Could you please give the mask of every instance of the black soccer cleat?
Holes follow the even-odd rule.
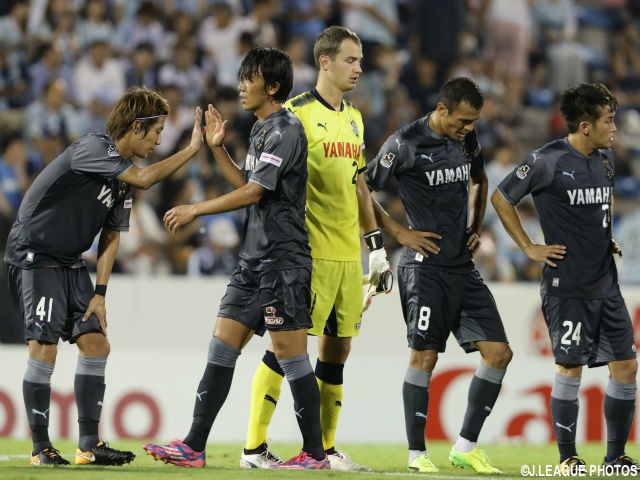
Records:
[[[68,465],[71,463],[63,458],[58,450],[52,447],[49,447],[36,454],[32,453],[30,460],[30,464],[35,465]]]
[[[640,464],[629,456],[622,454],[611,461],[607,463],[606,458],[603,462],[603,466],[612,466],[614,469],[614,471],[626,467],[634,470],[634,472],[640,473]],[[632,473],[633,476],[637,473]]]
[[[122,451],[110,448],[106,442],[100,441],[96,446],[86,451],[76,449],[75,462],[76,465],[99,465],[120,466],[124,464],[129,463],[135,459],[135,453],[128,451]]]

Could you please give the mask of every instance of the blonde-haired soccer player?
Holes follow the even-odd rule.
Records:
[[[329,457],[332,470],[365,471],[369,469],[350,460],[346,454],[335,449],[335,434],[342,401],[343,368],[350,351],[351,338],[359,334],[362,306],[360,228],[365,234],[365,239],[370,250],[369,275],[371,283],[376,283],[379,274],[389,268],[380,232],[377,228],[369,190],[361,174],[365,171],[362,115],[358,109],[343,99],[344,93],[354,88],[361,73],[362,49],[358,35],[344,27],[333,26],[320,33],[314,47],[315,64],[319,71],[316,87],[290,100],[285,104],[304,124],[308,142],[308,172],[306,222],[313,259],[311,311],[313,326],[308,333],[318,336],[319,357],[315,369],[321,396],[321,421],[324,447]],[[248,435],[240,463],[241,468],[268,468],[281,460],[267,448],[267,430],[280,394],[283,374],[272,351],[267,350],[254,376]]]

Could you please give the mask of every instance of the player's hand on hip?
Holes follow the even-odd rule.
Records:
[[[202,110],[199,106],[195,108],[194,123],[192,134],[191,141],[189,146],[196,150],[200,149],[202,145],[202,141],[203,129],[201,124],[202,122]]]
[[[438,233],[419,231],[403,227],[396,237],[399,243],[411,249],[415,250],[423,256],[427,257],[431,254],[435,255],[439,253],[440,247],[430,239],[439,240],[442,238]]]
[[[205,114],[205,138],[210,148],[221,147],[226,133],[227,121],[222,119],[221,115],[210,103]]]
[[[619,244],[612,238],[611,237],[611,241],[613,252],[613,253],[619,255],[621,258],[623,255],[623,253],[621,248]]]
[[[101,295],[94,295],[90,302],[86,311],[82,319],[83,322],[87,321],[92,314],[96,315],[100,324],[102,331],[105,336],[107,335],[107,323],[105,301],[105,297]]]
[[[196,216],[193,205],[180,205],[173,208],[166,212],[163,219],[165,225],[168,230],[173,233],[176,233],[180,227],[194,220]]]
[[[478,249],[480,247],[481,241],[479,234],[468,229],[467,232],[467,246],[471,253],[474,254]]]
[[[558,267],[554,260],[563,260],[566,254],[566,247],[563,245],[541,245],[532,243],[523,249],[528,258],[532,260],[542,262],[551,267]]]

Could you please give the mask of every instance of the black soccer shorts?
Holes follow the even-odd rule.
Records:
[[[612,361],[628,360],[636,357],[634,335],[631,320],[622,295],[619,293],[610,297],[599,299],[581,299],[542,295],[542,309],[551,340],[553,353],[556,363],[569,366],[586,365],[590,367],[600,366]]]
[[[57,344],[59,339],[73,343],[83,334],[91,332],[102,332],[97,316],[93,313],[85,323],[81,321],[94,294],[94,287],[86,268],[45,268],[23,269],[13,265],[8,265],[8,279],[11,296],[24,321],[25,341],[33,339],[49,344]]]
[[[238,266],[230,278],[225,294],[221,301],[218,316],[236,320],[252,330],[258,335],[262,336],[266,330],[279,331],[309,329],[312,324],[309,312],[311,295],[310,290],[311,266],[281,270],[257,271]]]
[[[398,282],[403,313],[407,329],[407,338],[409,347],[416,350],[433,350],[444,352],[449,334],[453,332],[460,346],[468,353],[477,350],[476,341],[507,342],[506,333],[493,296],[477,271],[460,272],[434,267],[398,267]]]

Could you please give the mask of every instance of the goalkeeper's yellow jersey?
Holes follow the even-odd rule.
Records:
[[[363,123],[360,111],[350,103],[343,100],[341,111],[337,111],[327,104],[314,89],[301,94],[289,100],[285,104],[303,123],[308,141],[308,169],[306,223],[313,258],[338,261],[361,261],[361,255],[358,202],[356,192],[357,176],[367,168],[364,156]]]

